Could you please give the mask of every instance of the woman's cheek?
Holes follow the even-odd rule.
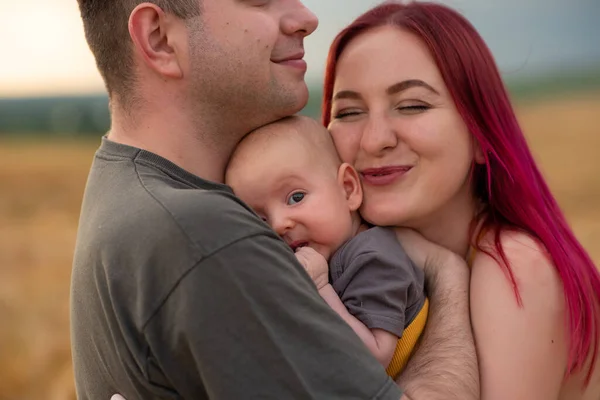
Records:
[[[332,137],[337,150],[340,157],[342,161],[350,164],[354,164],[359,147],[360,143],[360,138],[350,132],[346,132],[341,129],[337,128],[331,130]]]

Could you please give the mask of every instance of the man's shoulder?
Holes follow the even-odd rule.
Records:
[[[123,246],[112,246],[115,251],[121,248],[125,251],[128,246],[143,247],[139,250],[149,256],[156,253],[170,253],[177,258],[185,258],[194,263],[243,239],[264,235],[271,236],[275,235],[267,225],[246,205],[231,193],[221,190],[193,188],[163,188],[157,191],[150,191],[141,202],[136,212],[127,212],[112,221],[112,236],[106,239],[113,243],[120,242]]]
[[[266,226],[251,209],[235,196],[228,186],[203,179],[180,168],[168,160],[149,152],[106,141],[96,156],[86,191],[86,203],[84,207],[84,219],[89,222],[99,218],[107,226],[120,227],[121,232],[129,234],[132,229],[156,229],[173,234],[186,233],[191,239],[195,231],[205,232],[211,228],[213,234],[221,232],[230,225],[234,229],[229,233],[252,234],[265,231]]]
[[[235,219],[234,216],[246,222],[256,222],[260,220],[254,212],[244,203],[232,193],[224,190],[218,190],[199,188],[201,189],[191,189],[187,188],[183,190],[172,189],[169,193],[165,192],[159,195],[155,193],[152,194],[155,198],[168,213],[174,217],[181,217],[200,218],[208,222],[225,217],[230,217],[227,219]],[[251,219],[246,221],[247,217]]]
[[[112,298],[124,308],[132,308],[128,311],[139,330],[159,306],[161,302],[186,274],[205,260],[242,240],[262,236],[277,237],[262,220],[230,192],[213,188],[197,188],[159,174],[154,177],[147,176],[139,180],[137,173],[116,182],[117,187],[110,187],[105,181],[92,185],[86,196],[90,200],[84,205],[74,256],[74,287],[81,297],[94,290],[100,280],[110,291],[102,295]]]
[[[202,246],[211,243],[212,250],[226,246],[243,238],[264,234],[271,234],[270,230],[256,214],[244,203],[231,193],[220,190],[187,189],[185,190],[175,190],[171,193],[156,197],[156,200],[167,215],[193,244]]]

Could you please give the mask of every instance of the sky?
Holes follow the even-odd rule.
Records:
[[[436,0],[460,11],[475,25],[490,47],[503,73],[508,77],[531,76],[550,70],[600,64],[600,0]],[[0,62],[0,97],[74,94],[104,92],[104,87],[84,37],[76,0],[0,0],[1,15],[0,34],[3,49]],[[320,18],[320,25],[316,32],[305,40],[308,66],[307,80],[317,82],[321,80],[328,47],[336,33],[364,11],[381,2],[381,0],[304,0],[304,4]]]

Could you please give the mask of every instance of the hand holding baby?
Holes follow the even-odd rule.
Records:
[[[308,247],[301,247],[296,250],[296,257],[305,269],[315,284],[318,290],[319,290],[329,283],[328,274],[329,269],[327,261],[322,255],[312,248]]]

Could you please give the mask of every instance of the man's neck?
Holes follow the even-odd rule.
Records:
[[[224,182],[225,169],[230,156],[239,138],[230,131],[226,133],[224,128],[207,121],[200,124],[187,120],[177,112],[169,114],[175,108],[170,108],[160,112],[146,112],[132,119],[130,114],[125,115],[114,109],[112,115],[112,128],[108,135],[108,139],[115,142],[139,148],[156,154],[170,161],[189,172],[197,176],[207,180],[220,183]],[[244,133],[240,133],[240,139]]]

